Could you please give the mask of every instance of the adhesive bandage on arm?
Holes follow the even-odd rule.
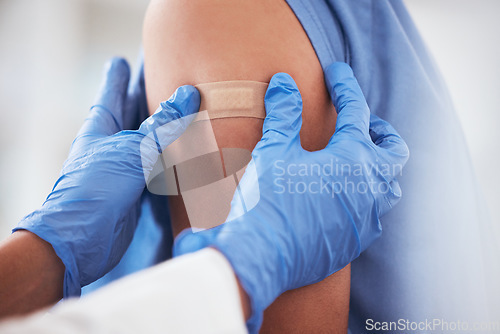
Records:
[[[195,86],[200,93],[201,100],[200,111],[207,110],[210,119],[241,117],[246,117],[264,119],[266,115],[264,104],[264,99],[268,84],[263,82],[253,81],[224,81],[218,82],[200,84]]]
[[[225,81],[201,84],[194,86],[200,91],[200,111],[181,137],[164,150],[161,158],[156,165],[147,182],[148,188],[152,193],[167,195],[181,195],[184,203],[191,227],[195,229],[204,229],[216,226],[224,222],[229,214],[231,201],[236,191],[236,200],[244,202],[247,211],[257,204],[258,198],[246,198],[238,189],[238,183],[245,170],[254,166],[247,166],[251,158],[251,152],[242,148],[219,148],[212,127],[211,120],[226,118],[251,118],[264,119],[266,115],[264,103],[264,99],[268,84],[254,81]],[[235,213],[229,218],[236,218]],[[245,214],[241,212],[237,215]]]

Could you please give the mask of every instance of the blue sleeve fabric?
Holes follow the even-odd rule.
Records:
[[[450,322],[460,320],[469,322],[495,320],[500,317],[489,312],[499,310],[497,297],[491,298],[495,283],[483,285],[494,273],[498,260],[485,207],[478,190],[462,131],[445,85],[435,65],[402,1],[378,0],[287,0],[308,35],[323,68],[335,61],[344,61],[350,64],[367,99],[371,112],[390,122],[407,142],[412,155],[399,179],[403,194],[401,202],[387,215],[382,218],[383,236],[352,264],[351,298],[349,328],[352,333],[369,333],[370,323],[406,320],[411,322],[430,321],[435,318]]]

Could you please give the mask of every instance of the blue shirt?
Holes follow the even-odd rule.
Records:
[[[364,333],[374,329],[374,322],[395,322],[401,327],[390,330],[394,332],[409,331],[412,324],[439,319],[443,326],[454,326],[450,322],[460,320],[464,322],[499,320],[499,316],[488,312],[498,311],[498,296],[498,288],[494,278],[498,271],[498,249],[492,236],[492,229],[476,182],[461,128],[444,82],[402,1],[376,0],[310,0],[287,0],[306,31],[323,68],[335,61],[344,61],[351,65],[365,95],[371,112],[390,122],[407,142],[410,150],[410,159],[399,179],[403,194],[402,200],[391,212],[381,219],[384,231],[382,237],[356,260],[352,264],[352,272],[349,328],[352,333]],[[434,327],[440,330],[447,327]]]

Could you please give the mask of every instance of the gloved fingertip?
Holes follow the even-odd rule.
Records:
[[[297,137],[302,125],[302,98],[299,90],[293,78],[288,73],[277,73],[272,77],[265,95],[265,101],[266,117],[264,121],[263,130],[264,135],[267,133],[279,133],[285,137],[293,138]]]
[[[401,165],[405,165],[409,158],[410,152],[406,142],[404,140],[390,123],[371,113],[370,118],[370,125],[369,134],[374,144],[389,151],[391,153],[392,161]]]
[[[279,88],[287,89],[291,91],[297,91],[298,93],[298,89],[295,82],[292,77],[288,74],[283,72],[279,72],[279,73],[274,74],[270,81],[268,88],[281,87]]]
[[[177,116],[182,117],[187,116],[198,112],[200,105],[200,95],[198,90],[194,86],[190,85],[185,85],[177,88],[176,90],[169,99],[161,103],[160,105],[163,110],[170,110],[174,109],[180,114]]]
[[[294,80],[289,74],[285,73],[276,73],[272,78],[270,82],[265,96],[266,108],[266,112],[269,113],[279,108],[267,108],[268,105],[275,104],[282,104],[284,101],[297,103],[300,102],[300,110],[302,107],[302,101],[300,93],[298,88]]]
[[[354,74],[351,67],[347,63],[341,62],[335,62],[326,67],[324,72],[325,74],[327,86],[329,91],[332,92],[333,88],[337,83],[345,80],[346,79],[354,77]]]
[[[114,57],[109,60],[108,61],[105,66],[105,73],[107,78],[122,77],[126,77],[128,81],[128,79],[130,75],[130,68],[128,63],[124,58],[120,57]]]
[[[364,101],[364,97],[358,82],[354,75],[352,68],[348,64],[341,62],[336,62],[329,65],[325,70],[325,80],[329,93],[338,113],[340,113],[344,103],[347,103],[351,100],[359,102]]]
[[[344,134],[349,136],[354,135],[361,139],[368,138],[370,115],[370,110],[361,88],[352,70],[348,64],[337,62],[328,66],[325,70],[325,80],[327,84],[330,96],[338,115],[336,125],[336,130],[334,136],[338,136]]]
[[[99,92],[94,104],[102,106],[114,112],[121,112],[121,109],[128,90],[128,86],[130,78],[130,69],[126,60],[120,57],[116,57],[109,60],[105,65],[104,70],[104,75]]]

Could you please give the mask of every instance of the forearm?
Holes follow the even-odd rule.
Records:
[[[54,304],[62,298],[63,292],[64,266],[54,251],[51,245],[30,232],[22,230],[16,232],[0,243],[0,318],[13,315],[25,314]]]
[[[75,301],[69,301],[55,307],[47,317],[41,313],[7,323],[0,323],[0,333],[6,333],[88,333],[89,328],[98,328],[103,332],[124,333],[162,333],[166,332],[183,333],[246,333],[237,282],[231,266],[222,254],[212,249],[206,249],[158,265],[126,277],[108,285],[92,294]]]
[[[0,244],[0,301],[0,318],[8,316],[25,314],[53,304],[62,298],[62,289],[64,270],[64,266],[49,244],[30,232],[22,230],[13,234]],[[242,310],[245,318],[249,318],[250,313],[249,297],[238,282],[238,287]]]

